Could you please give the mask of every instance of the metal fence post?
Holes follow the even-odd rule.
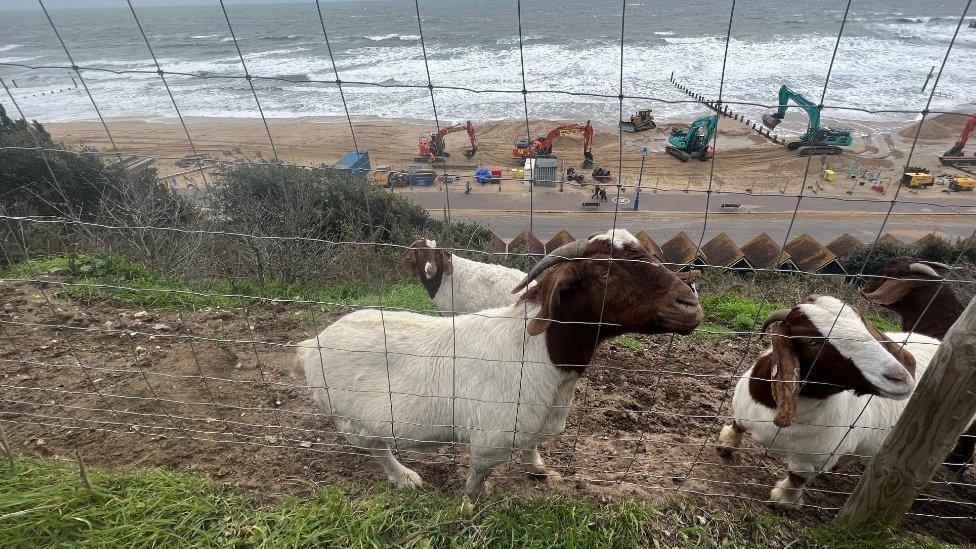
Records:
[[[915,392],[901,417],[882,445],[879,452],[869,463],[861,479],[837,517],[839,522],[852,527],[895,524],[910,507],[922,487],[930,480],[976,412],[976,299],[974,299],[948,333],[926,372],[919,381]]]

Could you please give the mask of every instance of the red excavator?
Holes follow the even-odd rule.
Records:
[[[592,167],[594,158],[591,150],[594,132],[591,122],[588,120],[585,125],[576,123],[557,126],[546,135],[538,137],[530,143],[525,139],[518,140],[514,145],[512,153],[514,158],[531,158],[542,156],[551,155],[553,142],[560,136],[583,134],[583,146],[584,160],[580,167],[587,168]]]
[[[419,142],[419,156],[414,160],[421,162],[436,164],[443,163],[445,158],[451,156],[446,150],[444,137],[449,134],[464,130],[467,131],[471,144],[471,148],[463,152],[464,156],[469,159],[474,156],[478,149],[473,124],[469,121],[440,129],[437,133],[421,134]]]
[[[950,165],[969,164],[976,164],[976,155],[968,157],[965,156],[964,149],[970,136],[976,129],[976,114],[969,118],[965,124],[960,137],[953,147],[944,153],[939,159],[942,164]]]

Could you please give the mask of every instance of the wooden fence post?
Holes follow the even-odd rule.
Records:
[[[870,525],[893,526],[910,507],[920,490],[928,483],[976,412],[976,299],[974,299],[950,330],[917,387],[903,414],[882,445],[878,453],[869,463],[862,477],[836,519],[849,527],[862,527]]]

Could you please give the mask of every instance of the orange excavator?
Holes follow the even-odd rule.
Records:
[[[519,139],[514,145],[512,153],[514,158],[531,158],[542,156],[551,155],[553,142],[560,136],[583,134],[583,146],[584,160],[581,166],[585,168],[593,167],[594,158],[592,152],[592,146],[594,131],[590,121],[587,121],[585,125],[576,123],[557,126],[546,135],[538,137],[530,143],[527,139]]]
[[[470,139],[471,147],[463,152],[465,158],[472,159],[478,149],[473,124],[469,121],[442,128],[436,133],[427,133],[421,134],[419,142],[419,156],[414,160],[421,162],[436,164],[443,163],[445,158],[451,156],[446,150],[445,136],[462,130],[466,131]]]
[[[950,165],[971,164],[976,165],[976,154],[967,158],[963,150],[966,145],[969,138],[976,128],[976,115],[972,115],[966,122],[959,138],[952,148],[945,152],[939,159],[942,164]]]

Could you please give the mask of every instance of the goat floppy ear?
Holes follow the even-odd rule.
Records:
[[[775,325],[769,329],[772,342],[771,392],[776,405],[776,413],[773,423],[779,427],[784,428],[790,426],[797,412],[798,401],[800,368],[799,361],[793,349],[788,330],[780,325]]]
[[[536,336],[546,331],[551,323],[551,316],[560,302],[562,293],[568,289],[575,278],[573,265],[564,264],[552,268],[546,276],[540,283],[540,290],[541,307],[536,317],[528,321],[526,330],[530,336]]]
[[[402,267],[411,275],[415,274],[416,267],[418,264],[418,251],[411,248],[404,256],[402,260]]]
[[[440,250],[443,265],[441,271],[443,276],[449,276],[453,275],[453,271],[452,252],[445,250]]]
[[[868,293],[861,293],[865,298],[881,305],[892,305],[898,301],[915,288],[916,281],[912,280],[893,279],[889,279],[884,281],[880,287],[873,291]]]

